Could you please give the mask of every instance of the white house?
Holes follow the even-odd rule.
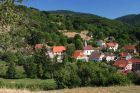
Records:
[[[105,54],[104,58],[107,62],[111,61],[114,61],[115,57],[113,54]]]
[[[74,58],[77,60],[79,60],[83,61],[88,62],[88,57],[84,54],[82,50],[78,50],[74,52],[72,56]]]
[[[63,46],[54,46],[52,50],[52,51],[54,55],[59,55],[57,56],[61,55],[60,56],[66,51],[66,48]]]
[[[118,43],[116,42],[108,42],[110,43],[106,43],[107,48],[110,50],[117,51],[118,47]]]
[[[94,53],[94,50],[92,46],[91,45],[87,45],[86,47],[85,45],[83,52],[86,56],[90,56],[92,53],[93,51]]]

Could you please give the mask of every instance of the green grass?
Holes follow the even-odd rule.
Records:
[[[23,89],[27,88],[25,89],[36,90],[45,90],[56,89],[57,87],[57,86],[54,80],[52,79],[43,80],[39,79],[6,79],[0,78],[0,87],[3,88],[14,88],[19,89]]]

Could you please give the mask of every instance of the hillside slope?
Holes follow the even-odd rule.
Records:
[[[32,33],[38,33],[36,32],[47,33],[52,34],[52,32],[58,35],[61,33],[61,34],[65,31],[69,32],[70,31],[74,32],[89,31],[87,32],[93,34],[94,39],[103,39],[109,36],[114,36],[117,40],[118,42],[122,42],[131,43],[135,41],[135,31],[137,31],[137,29],[135,29],[135,27],[128,24],[123,23],[119,21],[109,19],[92,14],[83,13],[68,11],[64,10],[52,11],[40,11],[36,9],[32,8],[28,8],[24,6],[18,6],[26,13],[27,19],[26,17],[26,22],[30,21],[29,22],[28,27],[31,28],[35,28],[33,29],[37,31],[27,31],[29,35],[27,36],[31,36]],[[37,42],[32,43],[32,44],[39,43],[41,41]],[[128,36],[131,35],[131,37]],[[57,33],[60,32],[59,34]],[[53,42],[55,42],[54,40]]]
[[[117,20],[130,24],[135,26],[140,27],[140,14],[130,14],[132,15],[128,15],[120,17],[115,20]]]

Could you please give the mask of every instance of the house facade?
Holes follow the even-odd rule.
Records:
[[[94,50],[92,46],[91,45],[87,45],[86,47],[85,45],[83,52],[86,56],[90,56],[92,53],[93,51],[94,53]]]
[[[114,61],[115,60],[115,56],[112,54],[105,54],[105,55],[104,57],[105,61],[109,62],[110,61]]]

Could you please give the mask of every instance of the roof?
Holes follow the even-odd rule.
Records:
[[[83,52],[84,51],[78,50],[73,53],[72,57],[76,58],[80,57],[84,57],[85,56]]]
[[[126,67],[129,63],[138,63],[136,62],[140,63],[140,58],[132,58],[129,60],[123,59],[119,59],[115,61],[114,65],[118,67],[122,68]]]
[[[136,50],[135,45],[128,45],[124,46],[124,49],[129,50],[135,50],[135,48]]]
[[[103,55],[104,55],[104,54],[96,52],[93,52],[90,57],[91,58],[96,58],[94,59],[99,58]]]
[[[43,47],[43,44],[36,44],[35,47],[35,49],[39,49]]]
[[[109,57],[114,57],[114,54],[105,54],[105,57],[111,56]]]
[[[93,47],[90,45],[86,46],[85,45],[84,50],[93,50]]]
[[[50,48],[51,47],[46,44],[45,45],[43,44],[36,44],[35,47],[35,49],[39,49],[43,48],[44,45],[46,48]]]
[[[55,46],[54,45],[53,50],[54,53],[59,52],[63,52],[67,49],[63,46]]]
[[[114,47],[119,43],[115,42],[110,42],[105,44],[109,47]]]
[[[126,52],[122,52],[119,54],[121,57],[125,57],[129,55],[131,53]]]
[[[120,68],[124,68],[131,62],[129,60],[123,59],[119,59],[115,61],[114,66],[116,66]]]

